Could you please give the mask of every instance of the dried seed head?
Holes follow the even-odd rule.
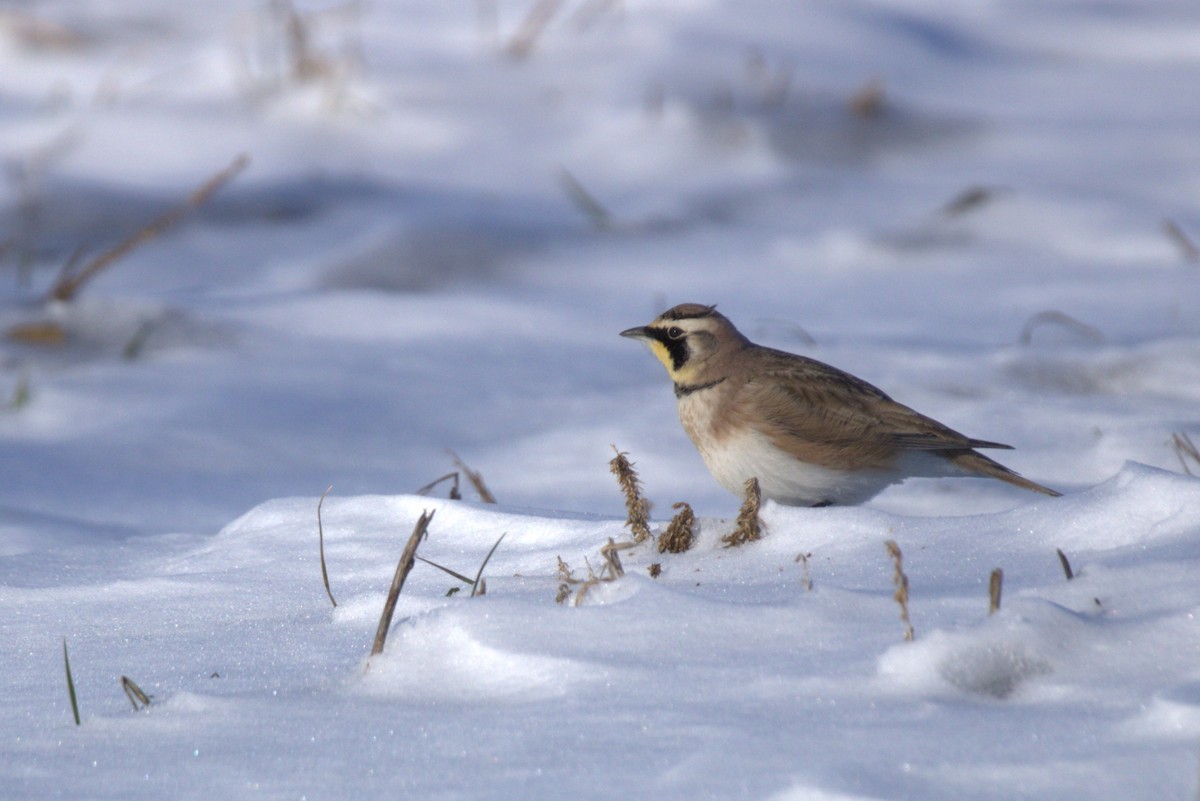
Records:
[[[640,481],[626,453],[619,451],[614,444],[613,449],[616,455],[610,462],[610,470],[617,478],[625,498],[627,517],[626,525],[630,528],[635,542],[642,542],[650,536],[649,521],[650,503],[642,497]]]
[[[746,481],[744,490],[745,496],[737,518],[734,531],[722,538],[727,547],[733,547],[742,545],[748,542],[760,539],[762,535],[762,525],[758,516],[761,503],[761,492],[757,478],[753,477]]]
[[[669,523],[665,531],[659,536],[657,545],[659,553],[680,553],[689,550],[692,546],[694,539],[693,529],[694,521],[694,513],[690,505],[685,502],[675,503],[672,508],[678,510]]]

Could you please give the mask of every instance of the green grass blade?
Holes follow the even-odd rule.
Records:
[[[460,573],[421,556],[417,555],[415,558],[420,561],[438,569],[453,577],[467,585],[472,585],[474,581]]]
[[[65,671],[68,690],[75,723],[77,726],[81,725],[81,721],[79,712],[75,687],[70,666],[66,639],[63,637],[63,654]]]
[[[475,597],[478,593],[483,572],[491,558],[506,535],[506,532],[501,534],[488,553],[480,566],[474,581],[472,584],[471,597]]]

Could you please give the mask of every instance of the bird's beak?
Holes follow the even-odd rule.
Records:
[[[641,327],[634,327],[621,332],[619,336],[640,339],[649,339],[650,337],[645,326]]]

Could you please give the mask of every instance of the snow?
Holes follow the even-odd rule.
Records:
[[[0,329],[49,320],[68,335],[66,345],[0,340],[0,606],[5,610],[0,798],[752,798],[778,801],[997,798],[1161,799],[1196,796],[1200,719],[1200,478],[1171,444],[1177,431],[1200,443],[1200,272],[1163,223],[1200,241],[1196,92],[1200,13],[1193,2],[726,2],[563,3],[523,59],[505,52],[533,3],[299,5],[311,46],[307,77],[291,72],[283,5],[232,0],[190,6],[44,1],[0,11]],[[725,549],[738,501],[711,478],[680,427],[662,367],[618,333],[681,301],[714,302],[753,339],[841,366],[970,436],[1012,443],[1004,464],[1067,495],[1049,499],[978,479],[913,480],[858,508],[763,508],[764,539]],[[560,595],[559,558],[582,580],[609,540],[626,541],[623,500],[607,465],[614,445],[631,453],[661,531],[681,499],[697,509],[698,541],[686,554],[658,554],[649,543],[620,551],[624,577]],[[66,304],[42,299],[77,247],[93,256],[158,216],[244,152],[251,166],[167,233],[127,254]],[[424,562],[408,577],[384,653],[367,658],[396,561],[421,511],[437,510],[419,555],[470,576],[502,533],[480,598]],[[455,468],[451,450],[483,475],[501,504],[412,493]],[[915,640],[906,643],[885,540],[902,548]],[[316,499],[332,483],[321,514],[334,608],[320,583]],[[878,115],[851,113],[851,97],[877,80],[885,95]],[[74,726],[61,660],[66,639],[83,723]],[[125,675],[154,698],[135,713],[120,688]],[[1002,608],[988,615],[988,577],[1003,569]],[[972,189],[980,203],[954,214],[948,205]]]

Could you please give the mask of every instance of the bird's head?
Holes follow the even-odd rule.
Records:
[[[689,385],[703,383],[716,378],[725,358],[750,343],[714,306],[690,303],[673,306],[647,325],[622,331],[621,336],[639,339],[645,342],[663,364],[675,385]]]

